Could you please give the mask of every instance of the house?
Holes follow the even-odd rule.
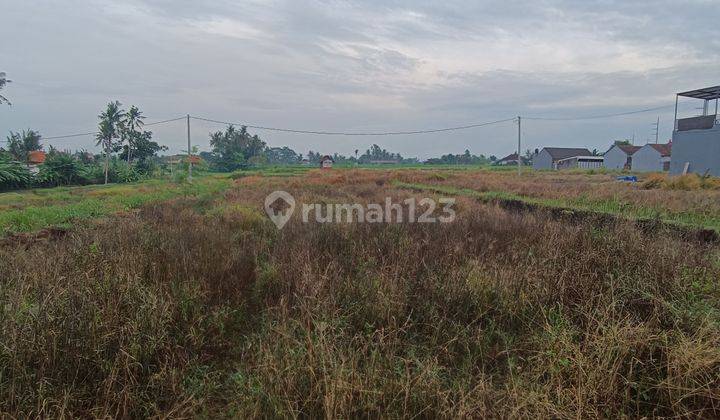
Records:
[[[28,154],[27,165],[28,169],[31,173],[36,174],[39,172],[39,168],[41,164],[45,162],[46,158],[46,153],[43,151],[30,151]]]
[[[641,147],[633,156],[631,170],[637,172],[655,172],[668,171],[670,167],[672,145],[672,141],[666,144],[659,144],[651,143]]]
[[[504,166],[509,165],[513,165],[517,166],[518,164],[518,155],[517,153],[513,153],[495,162],[496,165]]]
[[[603,167],[616,170],[630,170],[632,165],[632,156],[642,147],[626,144],[620,144],[616,143],[603,155],[604,159]]]
[[[676,103],[675,122],[672,140],[672,155],[670,163],[670,173],[674,175],[681,174],[688,172],[702,175],[707,174],[720,177],[720,123],[718,119],[718,101],[720,97],[720,85],[676,94]],[[677,105],[679,97],[685,97],[703,101],[702,115],[688,118],[678,119]],[[714,99],[714,113],[710,113],[710,106]]]
[[[536,152],[533,156],[533,169],[537,170],[550,169],[558,169],[558,162],[569,158],[578,157],[585,157],[592,156],[592,154],[587,148],[570,148],[546,147],[541,150]]]
[[[323,155],[325,156],[322,156],[319,162],[321,168],[324,169],[328,169],[332,168],[334,161],[332,157],[328,155]]]
[[[563,159],[557,161],[556,166],[557,170],[568,169],[595,169],[603,167],[604,160],[603,156],[585,155],[587,156],[575,156]]]

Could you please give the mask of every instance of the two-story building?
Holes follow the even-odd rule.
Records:
[[[674,175],[688,173],[707,174],[720,177],[720,124],[718,120],[718,99],[720,99],[720,86],[715,86],[676,94],[675,121],[672,143],[672,157],[670,163],[670,173]],[[680,97],[691,98],[703,101],[702,115],[686,118],[678,119],[678,101]],[[714,113],[710,113],[710,109],[714,104]]]

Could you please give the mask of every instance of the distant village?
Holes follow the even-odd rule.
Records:
[[[549,146],[527,152],[522,156],[515,152],[500,159],[489,157],[489,163],[500,166],[531,166],[536,170],[590,169],[603,168],[636,172],[668,172],[674,175],[693,173],[704,175],[720,176],[720,122],[717,118],[720,85],[676,94],[676,99],[673,138],[663,143],[658,142],[642,145],[635,145],[629,140],[614,141],[603,154],[586,148],[553,147]],[[680,97],[690,98],[702,101],[702,115],[679,119],[677,105]],[[425,164],[448,163],[461,163],[475,159],[487,159],[483,156],[477,157],[466,151],[464,155],[446,155],[439,159],[428,159]],[[331,168],[336,159],[332,156],[324,155],[317,162],[321,168]],[[395,164],[402,163],[402,159],[386,159],[384,160],[370,160],[364,163],[379,164]],[[714,99],[715,112],[710,113],[710,105]]]
[[[641,146],[633,145],[627,140],[614,142],[607,151],[601,154],[591,152],[586,148],[544,147],[527,156],[520,157],[520,163],[516,152],[498,160],[497,165],[532,165],[533,169],[540,170],[586,169],[605,168],[615,170],[628,170],[634,172],[668,172],[674,175],[693,173],[704,175],[720,176],[720,123],[717,118],[718,102],[720,95],[720,86],[716,86],[679,93],[676,98],[673,138],[665,143],[649,143]],[[702,101],[702,115],[678,119],[677,103],[679,97],[693,98]],[[715,111],[710,113],[711,100],[714,100]]]
[[[495,156],[473,155],[467,150],[462,154],[449,154],[436,158],[427,159],[423,164],[451,164],[513,166],[530,166],[536,170],[593,169],[603,168],[636,172],[667,172],[674,175],[690,173],[705,175],[720,176],[720,124],[717,118],[720,85],[676,94],[674,126],[672,139],[662,143],[658,142],[635,146],[630,140],[613,141],[604,153],[582,147],[562,147],[546,146],[533,151],[527,150],[523,156],[515,152],[498,160]],[[387,165],[402,164],[420,164],[419,159],[402,157],[399,153],[391,153],[375,144],[359,157],[356,149],[354,156],[326,155],[311,151],[305,157],[286,147],[265,147],[265,143],[255,136],[265,150],[261,155],[246,158],[249,164],[284,164],[297,163],[329,169],[335,164]],[[702,101],[702,115],[678,119],[677,103],[680,96]],[[45,151],[35,150],[27,154],[27,166],[31,173],[37,174],[46,157]],[[190,155],[190,165],[199,165],[205,162],[217,163],[218,157],[211,152],[201,152],[197,155]],[[157,157],[160,162],[171,167],[188,162],[187,154]],[[84,161],[92,161],[100,157],[82,151],[80,158]],[[213,133],[215,137],[231,134],[232,127],[225,133]],[[710,105],[714,99],[715,112],[710,112]],[[241,168],[242,164],[224,169],[230,170]],[[247,135],[242,129],[240,134]]]

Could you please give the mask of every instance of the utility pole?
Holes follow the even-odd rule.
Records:
[[[659,140],[659,125],[660,119],[658,115],[657,120],[657,121],[655,125],[655,143],[658,144]]]
[[[188,181],[192,183],[192,157],[190,126],[190,116],[188,113],[187,118],[187,128],[188,158]]]
[[[518,172],[519,177],[521,174],[522,165],[521,156],[521,116],[517,116],[518,128],[518,148],[517,152]]]

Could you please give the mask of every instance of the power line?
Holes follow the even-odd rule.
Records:
[[[242,126],[254,129],[281,132],[301,134],[327,135],[350,136],[382,136],[405,135],[413,135],[462,130],[480,127],[516,120],[516,117],[493,121],[459,126],[435,129],[406,131],[374,132],[339,132],[319,130],[303,130],[262,126],[253,125],[242,123],[236,123],[191,116],[192,119],[226,125],[233,125]]]
[[[96,135],[99,133],[96,131],[90,132],[71,134],[67,135],[53,136],[42,136],[42,140],[51,140],[69,138],[86,136],[91,135]],[[170,122],[178,121],[187,118],[183,116],[181,117],[170,119],[149,123],[144,124],[143,126],[150,126],[162,124]]]
[[[556,118],[550,117],[524,117],[522,118],[532,120],[559,121],[569,121],[580,120],[599,119],[616,117],[621,116],[637,114],[647,112],[655,111],[674,107],[674,105],[665,105],[667,106],[662,106],[638,110],[619,113],[598,115],[578,117],[560,117]]]
[[[413,135],[464,130],[492,125],[512,121],[516,121],[517,117],[479,123],[434,129],[398,131],[374,132],[353,132],[318,130],[305,130],[265,126],[242,123],[224,121],[201,117],[190,116],[191,119],[226,125],[233,125],[244,126],[252,129],[299,134],[327,135],[348,136],[380,136]],[[546,121],[571,121],[597,119],[609,118],[655,111],[673,107],[669,105],[618,113],[576,117],[521,117],[527,120]],[[72,134],[53,136],[43,136],[42,140],[57,140],[94,135],[98,135],[97,131]],[[183,120],[187,118],[187,116],[180,117],[144,124],[144,126],[151,126]]]

